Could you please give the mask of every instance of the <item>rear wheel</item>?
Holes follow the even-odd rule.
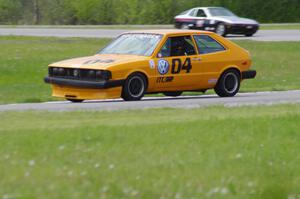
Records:
[[[183,92],[181,91],[176,91],[172,92],[165,92],[163,93],[165,96],[174,97],[180,96]]]
[[[182,24],[180,28],[183,29],[190,29],[188,25],[189,24]]]
[[[234,96],[238,93],[240,86],[240,82],[241,78],[239,73],[237,70],[231,69],[226,71],[221,75],[221,76],[215,88],[214,89],[217,94],[221,97],[230,97]]]
[[[67,100],[74,103],[80,103],[84,101],[85,100],[79,99],[74,99],[66,98],[66,100]]]
[[[145,77],[144,76],[144,75],[137,73],[133,73],[135,74],[130,75],[126,80],[122,90],[122,98],[126,101],[135,101],[139,100],[144,96],[147,86],[147,82]]]
[[[216,28],[216,31],[215,31],[217,34],[222,36],[225,37],[227,33],[226,32],[226,27],[224,23],[219,23]]]

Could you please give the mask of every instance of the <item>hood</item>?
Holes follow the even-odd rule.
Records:
[[[145,60],[146,57],[142,56],[132,55],[122,55],[102,54],[95,54],[97,55],[87,57],[83,57],[65,60],[58,62],[50,64],[49,66],[56,67],[72,68],[89,69],[105,69],[109,67],[110,66],[114,65],[127,63],[135,61],[140,61]]]
[[[254,20],[246,18],[242,18],[235,16],[222,16],[218,17],[210,17],[211,20],[223,21],[227,23],[236,24],[258,24],[258,22]]]

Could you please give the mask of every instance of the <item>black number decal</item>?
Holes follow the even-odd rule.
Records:
[[[173,59],[172,62],[172,72],[171,70],[172,74],[176,74],[180,73],[181,69],[181,64],[182,66],[181,59]]]
[[[192,68],[191,59],[189,58],[186,59],[183,65],[182,64],[181,59],[180,59],[177,58],[172,60],[172,69],[171,73],[173,74],[177,74],[180,73],[181,70],[186,70],[186,73],[190,73],[190,72]]]
[[[182,67],[183,70],[186,70],[186,73],[190,73],[191,68],[192,70],[191,59],[189,58],[187,58],[184,63]]]

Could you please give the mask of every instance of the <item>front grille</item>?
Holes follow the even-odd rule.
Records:
[[[102,81],[107,80],[111,78],[111,74],[109,71],[101,70],[81,69],[69,68],[53,67],[49,67],[49,72],[48,70],[49,76],[50,77],[57,77],[61,78],[78,80],[89,81]]]

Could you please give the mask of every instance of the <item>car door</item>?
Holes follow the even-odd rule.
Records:
[[[157,55],[155,62],[157,63],[156,77],[157,75],[156,86],[157,88],[161,88],[164,90],[188,90],[193,89],[193,87],[195,80],[193,75],[193,71],[197,66],[199,64],[199,60],[195,46],[192,38],[189,34],[185,36],[172,36],[167,39]]]
[[[197,77],[200,81],[198,82],[202,85],[201,86],[209,88],[214,86],[216,84],[221,71],[228,63],[228,51],[225,46],[224,46],[216,40],[216,39],[209,35],[203,34],[198,34],[200,35],[195,35],[193,36],[201,59],[201,62],[198,67],[194,69],[194,72]]]
[[[204,11],[203,9],[198,9],[195,13],[195,18],[197,19],[195,23],[195,27],[198,28],[203,28],[205,21],[207,17],[207,16]]]

